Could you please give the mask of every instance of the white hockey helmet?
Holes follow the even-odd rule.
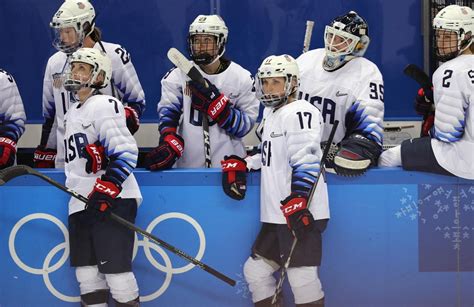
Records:
[[[64,83],[64,87],[67,91],[76,92],[85,87],[96,89],[105,88],[110,82],[112,71],[112,65],[111,61],[105,52],[94,48],[80,48],[70,56],[68,69],[67,69]],[[77,80],[74,77],[72,73],[72,64],[78,62],[88,64],[92,66],[92,72],[90,77],[87,81]],[[102,84],[96,84],[99,74],[103,74],[103,80]]]
[[[223,19],[218,15],[199,15],[191,24],[189,28],[188,42],[188,46],[191,58],[193,59],[193,61],[199,65],[207,65],[215,61],[223,55],[225,51],[225,46],[227,42],[228,34],[228,29]],[[204,53],[196,54],[193,49],[192,42],[193,44],[193,36],[201,34],[211,35],[216,37],[217,51],[216,57],[208,53]]]
[[[355,57],[360,57],[364,55],[370,42],[370,39],[368,35],[368,25],[365,20],[354,11],[350,11],[349,13],[336,18],[328,25],[325,28],[324,38],[326,54],[323,64],[324,69],[328,71],[332,71],[338,68]]]
[[[256,92],[257,98],[261,101],[264,106],[268,107],[277,108],[287,103],[289,97],[298,90],[299,82],[299,69],[296,60],[289,55],[285,54],[283,55],[272,55],[264,59],[257,72],[256,77]],[[266,78],[276,78],[281,77],[285,78],[284,92],[267,94],[264,91],[263,80]]]
[[[95,18],[96,16],[94,8],[88,0],[66,0],[60,7],[54,15],[50,24],[53,34],[53,46],[58,50],[70,54],[82,47],[84,38],[93,32],[95,24]],[[66,42],[64,37],[68,30],[71,36],[75,35],[71,40]]]
[[[469,48],[473,41],[474,29],[474,12],[469,6],[450,5],[440,10],[433,20],[433,29],[435,33],[435,37],[434,39],[436,54],[440,61],[444,62],[454,58],[468,48]],[[455,49],[448,50],[449,52],[440,53],[440,49],[437,42],[443,31],[450,31],[456,33],[456,38],[457,40]]]

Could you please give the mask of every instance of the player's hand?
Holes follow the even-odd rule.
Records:
[[[427,116],[434,112],[434,104],[433,93],[432,89],[426,90],[426,91],[422,88],[420,88],[417,93],[416,98],[415,96],[414,107],[416,112],[420,115]]]
[[[105,153],[105,149],[99,141],[93,144],[89,144],[83,148],[83,154],[87,160],[86,165],[86,169],[85,169],[88,174],[92,173],[96,173],[101,170],[106,170],[108,163],[108,159]]]
[[[232,198],[238,200],[244,199],[246,191],[246,161],[240,157],[235,155],[225,156],[221,162],[223,174],[222,179],[222,185],[225,193]]]
[[[35,168],[55,168],[55,161],[57,152],[56,149],[47,148],[43,147],[45,146],[39,145],[36,149],[34,153],[33,163]]]
[[[211,83],[206,79],[207,87],[199,83],[194,81],[190,81],[189,84],[192,94],[192,106],[196,109],[204,113],[209,115],[214,121],[219,121],[226,118],[227,114],[229,113],[228,106],[229,100],[227,96],[226,96],[217,89],[216,86]]]
[[[119,187],[110,181],[108,181],[102,175],[102,178],[97,178],[92,191],[88,196],[88,200],[85,207],[88,212],[102,220],[109,215],[114,205],[114,199],[119,195],[121,191],[121,187]]]
[[[313,229],[314,220],[313,216],[307,207],[307,200],[305,197],[295,194],[291,194],[282,201],[281,202],[281,206],[280,208],[286,219],[287,225],[297,238],[299,240],[304,238],[305,234]]]
[[[124,109],[125,109],[126,123],[127,127],[132,135],[136,133],[139,128],[139,118],[137,112],[132,108],[128,106],[125,106]]]
[[[160,141],[159,146],[154,149],[146,155],[145,160],[145,167],[150,170],[161,170],[170,169],[174,164],[182,155],[184,151],[184,141],[182,137],[175,133],[167,133]]]
[[[422,137],[431,135],[431,131],[434,124],[435,114],[433,111],[432,113],[428,115],[423,119],[421,132],[420,136]]]
[[[4,137],[0,137],[0,169],[2,169],[13,165],[15,160],[16,152],[16,142],[15,142],[9,138]]]
[[[353,177],[363,175],[370,165],[377,165],[377,161],[381,151],[381,147],[374,142],[359,134],[354,134],[341,141],[341,145],[339,150],[334,157],[334,169],[338,175]]]

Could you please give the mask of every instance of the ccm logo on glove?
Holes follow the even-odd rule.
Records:
[[[118,194],[120,192],[118,189],[114,190],[111,189],[105,185],[100,183],[101,182],[96,181],[95,184],[94,189],[99,192],[105,194],[109,195],[110,197],[115,198]]]

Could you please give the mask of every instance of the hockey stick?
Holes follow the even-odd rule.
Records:
[[[324,165],[328,155],[334,136],[338,126],[339,122],[340,121],[336,120],[333,126],[328,139],[327,142],[328,145],[324,148],[323,157],[322,155],[320,166],[320,171],[317,177],[315,182],[311,188],[310,193],[308,197],[307,203],[309,208],[312,199],[321,175],[324,171]],[[297,238],[293,231],[293,236],[294,236],[291,248],[286,261],[282,268],[279,280],[274,295],[273,295],[271,304],[273,305],[276,303],[278,295],[282,291],[282,287],[285,277],[287,271],[297,242]]]
[[[112,212],[110,216],[113,220],[134,231],[141,234],[161,246],[178,256],[188,261],[223,281],[232,286],[235,286],[236,281],[219,272],[198,260],[192,257],[175,247],[140,228]],[[68,188],[47,176],[25,165],[20,165],[16,166],[13,166],[0,171],[0,186],[17,177],[25,175],[32,175],[38,177],[43,180],[83,202],[87,203],[88,199],[82,195]]]
[[[304,38],[304,42],[302,54],[308,51],[310,46],[312,33],[314,25],[314,21],[307,20],[306,23],[306,29]]]
[[[179,51],[175,48],[170,48],[167,54],[169,60],[192,80],[201,84],[207,87],[207,85],[202,75],[192,62],[191,62]],[[210,157],[211,149],[209,131],[209,124],[207,116],[203,111],[202,114],[203,136],[204,147],[205,161],[205,168],[211,168],[211,159]]]

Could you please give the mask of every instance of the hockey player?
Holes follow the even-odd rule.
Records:
[[[377,165],[377,160],[382,150],[384,105],[383,100],[384,88],[382,76],[376,65],[363,57],[370,42],[367,23],[356,12],[352,11],[344,15],[336,18],[330,25],[326,26],[324,37],[325,49],[315,49],[301,55],[297,60],[300,70],[301,80],[299,98],[307,100],[321,111],[325,126],[325,130],[322,142],[326,142],[335,120],[339,120],[341,124],[337,128],[334,141],[340,147],[335,155],[333,163],[328,163],[328,167],[333,167],[339,175],[352,176],[362,175],[369,166]]]
[[[212,167],[218,167],[224,156],[234,154],[240,156],[245,156],[245,148],[242,139],[252,128],[257,117],[259,104],[258,100],[255,96],[253,81],[250,73],[236,63],[223,58],[228,35],[228,29],[220,16],[214,15],[199,15],[192,23],[189,28],[188,44],[191,58],[198,67],[208,83],[208,88],[192,81],[178,69],[174,68],[165,75],[161,82],[162,88],[161,99],[158,105],[158,117],[160,137],[159,146],[147,155],[146,168],[153,170],[159,170],[171,168],[177,160],[176,166],[195,168],[205,166],[204,144],[203,139],[202,115],[208,116],[211,150]]]
[[[103,51],[93,48],[81,48],[72,54],[65,76],[64,88],[72,94],[77,102],[72,105],[65,116],[65,157],[66,187],[83,195],[89,195],[87,205],[74,198],[69,201],[69,234],[71,257],[71,265],[76,268],[76,275],[80,288],[82,306],[105,306],[110,292],[117,306],[139,306],[138,286],[131,267],[134,238],[134,232],[106,217],[112,212],[133,223],[136,217],[138,204],[141,200],[140,190],[132,172],[136,165],[138,150],[135,140],[126,126],[125,109],[117,98],[107,95],[103,95],[98,92],[109,84],[112,72],[110,60]],[[110,162],[106,168],[99,160],[91,159],[91,155],[100,156],[97,148],[103,149]]]
[[[401,166],[405,169],[457,176],[468,179],[474,179],[474,120],[472,116],[474,112],[474,46],[473,42],[474,26],[474,14],[472,8],[455,5],[451,5],[442,9],[435,17],[433,21],[435,48],[439,60],[445,62],[433,74],[435,113],[434,125],[431,131],[433,138],[427,137],[406,140],[399,146],[389,149],[382,154],[379,161],[379,166]]]
[[[111,83],[101,92],[114,96],[126,106],[127,127],[133,135],[139,128],[139,118],[145,109],[145,99],[143,91],[129,54],[124,48],[119,45],[101,41],[101,32],[95,25],[95,10],[88,0],[66,0],[54,15],[50,24],[54,36],[53,45],[58,51],[49,58],[45,72],[43,84],[43,114],[45,121],[42,128],[41,141],[34,154],[34,161],[35,167],[49,168],[53,167],[64,168],[64,116],[71,105],[71,95],[63,88],[63,73],[67,64],[67,60],[71,53],[83,46],[105,51],[112,61],[112,70]]]
[[[244,265],[244,274],[249,286],[255,306],[271,306],[272,297],[276,289],[276,284],[273,274],[286,260],[295,234],[298,239],[287,273],[289,282],[295,298],[296,306],[322,306],[324,302],[324,295],[318,275],[318,267],[321,263],[322,247],[322,233],[326,227],[329,215],[327,186],[323,177],[319,180],[312,201],[308,204],[308,197],[319,173],[322,154],[320,144],[323,133],[323,123],[320,111],[305,100],[297,100],[299,75],[297,63],[290,55],[268,56],[258,70],[256,78],[257,95],[264,106],[261,153],[244,159],[234,156],[226,157],[222,163],[225,178],[245,179],[245,169],[254,170],[261,168],[260,218],[262,226],[252,249],[252,253]]]
[[[13,78],[9,73],[2,69],[0,69],[0,140],[0,169],[1,169],[11,166],[15,163],[16,155],[16,144],[23,133],[25,129],[25,125],[26,117],[22,101],[16,84]]]

